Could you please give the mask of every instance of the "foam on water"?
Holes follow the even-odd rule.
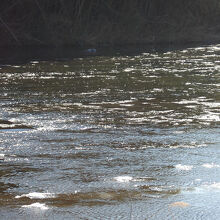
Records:
[[[220,189],[220,182],[212,184],[211,183],[210,187],[216,189]]]
[[[40,62],[38,61],[31,61],[30,63],[34,64],[38,64]]]
[[[4,160],[5,156],[5,154],[0,154],[0,160]]]
[[[206,163],[202,165],[203,167],[211,169],[209,168],[219,168],[220,166],[220,165],[219,165],[212,163]]]
[[[189,148],[190,149],[195,148],[195,145],[183,144],[179,145],[171,145],[168,147],[172,149],[183,148]],[[198,147],[198,146],[197,145],[197,147]],[[178,166],[178,165],[177,164],[177,166]]]
[[[48,206],[47,206],[43,203],[32,203],[34,204],[26,205],[21,206],[24,208],[35,208],[43,210],[45,210],[49,209]]]
[[[18,196],[14,197],[18,199],[19,198],[27,197],[31,199],[39,199],[50,198],[54,198],[55,196],[55,194],[51,193],[45,193],[34,192],[26,194],[25,194]]]
[[[15,155],[11,155],[9,156],[8,154],[7,158],[5,158],[3,159],[7,162],[26,162],[30,160],[27,158],[19,158]]]
[[[190,170],[194,167],[191,165],[184,165],[178,164],[174,167],[178,170]]]
[[[119,182],[128,182],[134,179],[132,178],[134,177],[128,176],[117,176],[119,177],[114,177],[113,179]]]
[[[127,68],[123,70],[126,72],[130,72],[136,70],[133,68]]]
[[[187,191],[191,193],[193,192],[196,193],[210,193],[214,191],[219,192],[220,188],[220,182],[208,183],[206,182],[202,184],[201,181],[203,180],[199,179],[194,180],[198,183],[201,183],[201,185],[197,187],[193,188],[196,190],[192,191]],[[186,191],[185,192],[186,194]]]

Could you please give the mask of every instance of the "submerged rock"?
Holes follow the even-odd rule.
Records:
[[[13,123],[7,120],[1,120],[0,118],[0,125],[3,124],[9,125],[13,124]]]
[[[178,202],[175,202],[170,204],[169,206],[172,207],[181,207],[182,208],[190,206],[191,205],[185,202],[180,202],[182,201]]]

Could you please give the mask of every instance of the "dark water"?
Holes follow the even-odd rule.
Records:
[[[3,63],[0,68],[0,219],[147,219],[220,219],[220,59],[220,44],[202,47],[146,52],[101,54],[76,58],[44,60],[28,59],[23,62],[15,61],[16,65]]]

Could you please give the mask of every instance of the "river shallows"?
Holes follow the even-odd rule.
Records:
[[[0,219],[172,219],[211,219],[215,220],[220,218],[220,116],[220,44],[202,47],[157,51],[144,51],[128,54],[119,52],[108,55],[99,54],[80,58],[58,59],[46,60],[34,59],[21,63],[0,66]]]

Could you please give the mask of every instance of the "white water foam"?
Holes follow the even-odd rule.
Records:
[[[220,189],[220,181],[219,183],[215,183],[210,185],[211,188]]]
[[[124,69],[124,72],[130,72],[136,70],[133,68],[128,68]]]
[[[130,176],[117,176],[119,177],[114,177],[113,179],[119,182],[128,182],[132,180],[134,178]]]
[[[183,148],[195,148],[195,146],[193,145],[189,145],[185,144],[187,145],[172,145],[168,147],[172,149]]]
[[[212,163],[206,163],[202,165],[203,167],[211,169],[209,168],[219,168],[220,166],[220,165],[219,165]]]
[[[190,170],[194,167],[191,165],[185,165],[177,164],[175,167],[176,169],[181,170]]]
[[[5,156],[5,154],[0,154],[0,160],[4,160]]]
[[[220,190],[220,182],[215,182],[211,184],[210,183],[206,183],[202,184],[198,187],[195,187],[195,189],[194,193],[207,193],[211,191],[211,192],[215,191],[219,192]],[[201,179],[196,179],[195,181],[198,183],[202,181]],[[189,192],[192,193],[192,191]]]
[[[26,194],[25,194],[18,196],[14,197],[18,199],[19,198],[27,197],[31,199],[39,199],[50,198],[54,198],[55,196],[55,194],[51,193],[45,193],[34,192]]]
[[[43,203],[32,203],[34,204],[26,205],[21,206],[24,208],[37,208],[42,210],[46,210],[49,209],[48,206],[47,206]]]

